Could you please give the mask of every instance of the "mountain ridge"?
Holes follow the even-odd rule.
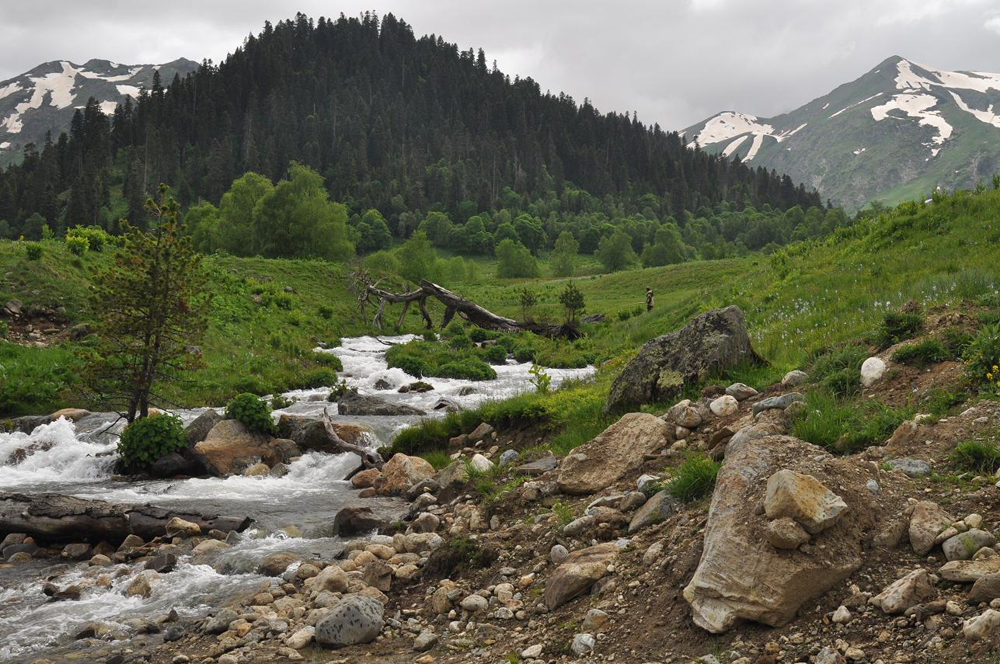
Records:
[[[993,174],[1000,163],[1000,117],[993,112],[994,104],[1000,104],[1000,75],[977,71],[946,71],[899,56],[890,56],[863,75],[791,111],[768,118],[732,111],[723,111],[682,131],[690,145],[786,173],[850,209],[857,209],[874,200],[891,203],[928,194],[937,187],[948,189],[969,187]]]

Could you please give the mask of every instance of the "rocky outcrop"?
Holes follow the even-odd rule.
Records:
[[[333,454],[344,451],[331,439],[327,432],[322,418],[285,414],[281,415],[277,424],[277,432],[280,437],[292,440],[302,451],[316,451]],[[367,446],[371,441],[376,440],[375,436],[370,428],[356,424],[337,422],[332,422],[333,429],[344,442],[353,445]]]
[[[707,312],[694,318],[681,330],[655,338],[646,343],[615,380],[611,388],[605,408],[605,412],[617,412],[636,405],[671,399],[679,394],[684,386],[745,362],[764,363],[752,348],[743,313],[736,305],[725,308]]]
[[[224,476],[241,471],[260,460],[270,440],[269,436],[249,431],[243,424],[235,420],[223,420],[214,426],[204,440],[196,444],[194,448],[208,470],[217,475]]]
[[[695,624],[713,633],[724,633],[740,620],[751,620],[774,626],[782,625],[791,620],[803,602],[824,592],[843,580],[862,564],[861,545],[864,531],[873,526],[877,517],[877,507],[864,489],[864,480],[855,472],[848,472],[850,460],[832,458],[817,447],[788,436],[734,437],[728,445],[725,462],[719,472],[705,531],[702,559],[683,596],[691,604]],[[822,486],[837,486],[848,509],[829,527],[814,535],[817,544],[808,551],[775,548],[767,541],[768,517],[756,509],[768,493],[768,481],[776,472],[790,467],[800,475],[807,475]],[[793,510],[800,516],[804,510]]]
[[[670,427],[658,417],[644,413],[628,413],[593,440],[573,450],[560,464],[556,480],[560,490],[569,494],[588,494],[593,493],[621,479],[625,474],[639,469],[644,460],[642,455],[652,453],[667,444]]]

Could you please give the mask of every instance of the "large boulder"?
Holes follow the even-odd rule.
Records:
[[[575,449],[560,462],[556,481],[560,490],[569,494],[592,494],[616,482],[626,474],[639,469],[644,461],[643,455],[652,453],[667,444],[671,427],[659,418],[645,413],[628,413],[595,438]]]
[[[390,402],[383,398],[361,394],[355,390],[348,390],[338,401],[338,411],[339,415],[362,416],[387,416],[424,415],[424,412],[416,408],[403,404]]]
[[[405,493],[408,489],[422,480],[433,477],[435,473],[433,466],[425,460],[419,457],[397,453],[383,466],[381,476],[374,481],[374,488],[379,495],[399,495]]]
[[[334,445],[326,431],[322,418],[296,415],[285,414],[280,415],[277,426],[278,436],[294,441],[299,448],[304,451],[316,451],[330,453],[338,453],[343,451]],[[348,423],[332,422],[333,427],[338,436],[348,444],[364,446],[368,446],[375,438],[374,434],[370,428],[360,425]]]
[[[683,595],[692,607],[694,623],[713,633],[724,633],[740,620],[751,620],[780,627],[790,621],[804,602],[826,591],[845,579],[861,565],[863,534],[875,527],[879,512],[871,494],[864,489],[864,479],[847,459],[831,457],[820,448],[788,436],[771,435],[757,438],[735,436],[728,444],[724,463],[718,475],[704,535],[702,559]],[[775,548],[767,542],[768,516],[757,509],[767,493],[767,482],[776,471],[787,468],[811,477],[825,486],[836,486],[847,507],[833,525],[814,536],[815,543],[808,551]]]
[[[334,534],[343,537],[362,535],[377,531],[387,525],[386,519],[376,515],[370,507],[364,506],[348,506],[338,511],[334,519]]]
[[[199,443],[205,440],[213,428],[225,418],[213,409],[208,409],[197,417],[185,427],[185,435],[187,444],[189,448],[193,448]]]
[[[568,559],[557,568],[545,584],[544,602],[550,611],[588,590],[607,573],[608,564],[612,562],[618,553],[618,546],[614,543],[604,543],[569,553]]]
[[[252,464],[260,460],[270,440],[268,435],[251,432],[241,422],[234,420],[223,420],[214,426],[204,440],[196,444],[194,449],[208,470],[217,475],[226,476],[243,470],[237,467],[237,461],[243,462],[252,460]]]
[[[338,647],[372,642],[382,630],[384,608],[382,603],[368,596],[357,594],[349,594],[332,606],[329,612],[317,623],[314,638],[320,644]]]
[[[916,569],[891,584],[870,601],[875,605],[879,607],[887,614],[898,614],[913,606],[930,599],[934,594],[930,575],[923,569]]]
[[[617,412],[640,404],[669,400],[680,394],[684,386],[743,363],[764,363],[752,348],[743,313],[736,305],[700,314],[681,329],[648,341],[614,381],[605,408],[605,412]]]

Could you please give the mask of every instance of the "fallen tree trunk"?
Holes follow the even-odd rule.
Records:
[[[253,521],[247,517],[210,516],[160,508],[147,505],[121,505],[98,500],[89,500],[55,494],[40,494],[34,495],[0,492],[0,535],[11,533],[24,533],[46,542],[100,542],[119,543],[132,533],[146,540],[165,535],[166,522],[175,517],[198,524],[204,533],[216,529],[224,532],[245,530]]]
[[[381,468],[383,464],[383,460],[379,454],[367,448],[361,446],[348,443],[341,438],[336,431],[325,407],[323,413],[323,423],[327,434],[331,441],[343,452],[351,452],[356,454],[361,457],[362,463],[362,468]]]
[[[433,329],[433,323],[426,309],[426,299],[430,297],[438,300],[446,307],[440,327],[445,328],[457,314],[469,322],[484,329],[506,332],[525,331],[550,338],[563,337],[572,340],[581,338],[584,334],[574,325],[550,325],[529,321],[519,321],[495,314],[472,301],[468,300],[437,284],[426,280],[421,281],[419,289],[403,293],[393,293],[380,288],[377,282],[372,284],[366,272],[360,271],[353,274],[353,287],[358,291],[358,300],[362,316],[367,321],[365,306],[373,299],[378,303],[371,324],[382,330],[382,317],[386,303],[403,303],[403,308],[395,328],[400,329],[410,302],[417,302],[427,329]]]

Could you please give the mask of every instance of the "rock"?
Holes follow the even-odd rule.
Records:
[[[302,452],[295,442],[289,439],[279,438],[275,438],[270,441],[264,451],[262,456],[263,462],[270,466],[274,466],[278,464],[289,464],[294,459],[302,455]]]
[[[151,582],[157,578],[158,574],[154,571],[143,571],[138,574],[130,584],[126,587],[126,595],[130,597],[136,597],[149,598],[152,593]]]
[[[1000,629],[1000,611],[988,608],[985,612],[964,622],[962,629],[964,638],[969,641],[991,640],[995,638],[998,629]]]
[[[377,468],[370,468],[356,473],[351,479],[352,487],[359,489],[366,488],[374,486],[375,482],[381,477],[381,471]]]
[[[863,490],[863,478],[849,459],[830,459],[819,465],[812,459],[823,452],[820,448],[787,436],[734,437],[728,445],[726,460],[719,471],[705,530],[701,561],[683,595],[691,607],[695,624],[712,633],[724,633],[739,620],[752,620],[772,626],[781,626],[790,621],[804,602],[823,593],[845,579],[862,564],[862,540],[875,523],[877,508],[869,494]],[[760,544],[761,534],[766,525],[766,516],[755,512],[769,480],[780,468],[789,471],[795,476],[806,476],[787,467],[791,464],[808,471],[811,482],[803,483],[807,490],[814,482],[826,491],[818,477],[834,477],[858,503],[840,511],[850,517],[838,519],[835,537],[824,536],[823,545],[812,547],[808,553],[797,550],[780,550]],[[810,509],[808,503],[799,504],[793,494],[786,503],[807,516],[829,516],[829,511]],[[807,495],[818,497],[814,487]]]
[[[486,611],[488,607],[488,602],[486,598],[477,594],[472,594],[461,600],[460,605],[462,609],[471,613],[474,613]]]
[[[495,432],[494,427],[482,421],[469,435],[469,441],[472,443],[476,443],[485,439]]]
[[[994,557],[977,560],[958,560],[948,562],[939,569],[938,573],[944,580],[963,583],[973,583],[981,578],[995,574],[1000,573],[1000,557]]]
[[[541,656],[544,647],[540,644],[535,644],[521,651],[520,655],[522,659],[530,660],[535,659]]]
[[[796,392],[792,392],[777,396],[766,398],[752,405],[752,412],[754,416],[766,410],[786,410],[792,403],[805,401],[803,396]]]
[[[166,537],[173,537],[178,536],[187,537],[195,536],[201,534],[201,528],[198,524],[175,517],[173,517],[167,523],[165,527]]]
[[[520,456],[519,452],[512,449],[508,449],[501,454],[498,461],[498,466],[502,468],[516,461]]]
[[[559,466],[556,481],[560,490],[569,494],[588,494],[593,493],[620,480],[625,474],[638,470],[644,461],[643,456],[660,449],[667,441],[669,426],[657,417],[644,413],[628,413],[594,439],[578,447],[563,459]]]
[[[672,514],[674,501],[665,489],[651,496],[636,512],[629,523],[628,534],[632,535],[646,527],[663,521]]]
[[[852,615],[848,609],[845,606],[841,605],[834,613],[831,619],[835,624],[843,624],[848,623],[852,619]]]
[[[905,575],[888,586],[878,595],[871,600],[872,604],[880,608],[887,614],[901,614],[911,607],[921,603],[933,597],[934,593],[929,574],[924,569],[917,569]]]
[[[7,300],[1,312],[7,316],[15,318],[20,316],[22,312],[23,306],[22,302],[15,298]]]
[[[768,479],[764,504],[766,516],[770,519],[777,519],[781,517],[790,517],[799,523],[808,533],[817,534],[834,525],[847,508],[846,503],[812,476],[798,473],[785,469],[775,473]]]
[[[247,468],[243,472],[244,477],[266,477],[270,475],[271,469],[266,463],[260,462],[262,463],[257,463]]]
[[[393,387],[386,379],[380,378],[375,382],[374,386],[373,386],[375,390],[383,391],[391,389]]]
[[[420,457],[410,456],[397,452],[389,461],[384,464],[381,473],[381,477],[377,478],[374,487],[379,495],[399,495],[404,493],[415,484],[425,479],[431,478],[436,474],[430,463]]]
[[[887,463],[893,470],[898,469],[911,478],[917,478],[929,476],[931,473],[931,465],[925,461],[916,459],[905,458],[903,459],[897,459],[889,460]]]
[[[727,395],[731,396],[737,400],[742,401],[758,394],[757,390],[743,383],[737,382],[727,387],[725,391]]]
[[[156,555],[148,559],[144,565],[144,569],[159,573],[167,573],[173,571],[177,563],[177,556],[173,553],[166,552]]]
[[[515,468],[518,473],[526,474],[532,476],[537,476],[556,469],[558,466],[558,461],[553,455],[549,454],[539,459],[522,465]]]
[[[739,408],[738,402],[735,397],[728,395],[724,395],[712,401],[709,406],[714,415],[721,417],[725,417],[735,414]]]
[[[491,461],[481,454],[477,453],[471,458],[470,463],[471,467],[476,470],[483,473],[488,472],[495,467]]]
[[[393,571],[389,566],[380,560],[375,560],[366,564],[362,572],[362,580],[368,585],[376,588],[384,593],[390,590]]]
[[[230,546],[223,541],[211,539],[200,543],[192,549],[191,554],[193,556],[197,556],[207,554],[218,550],[230,548],[228,547]]]
[[[208,620],[203,629],[206,634],[220,634],[228,630],[230,624],[238,619],[239,615],[235,610],[228,608],[224,608]]]
[[[970,603],[990,602],[992,600],[1000,597],[1000,572],[983,576],[975,581],[969,594],[968,599]]]
[[[192,461],[175,452],[172,452],[156,460],[150,467],[148,472],[153,477],[166,479],[182,475],[197,475],[201,470],[197,464],[192,463]]]
[[[870,357],[863,362],[861,369],[861,384],[865,387],[870,387],[876,382],[882,378],[886,371],[887,367],[885,363],[881,358],[875,357]]]
[[[581,536],[586,531],[596,525],[596,518],[592,515],[585,515],[570,522],[563,527],[562,532],[565,537],[574,538]]]
[[[549,610],[559,607],[580,594],[584,593],[607,573],[608,564],[614,560],[619,550],[614,543],[605,543],[586,548],[570,553],[568,559],[557,568],[546,582],[543,600]]]
[[[119,547],[119,551],[127,550],[131,548],[136,548],[143,547],[145,543],[142,538],[133,534],[129,534]]]
[[[197,443],[194,447],[195,452],[209,471],[220,476],[228,476],[236,471],[237,460],[244,459],[260,460],[270,439],[268,435],[251,432],[241,423],[235,420],[222,420],[214,426],[203,441]]]
[[[915,553],[919,555],[926,555],[934,546],[937,536],[943,531],[950,527],[954,520],[951,516],[935,503],[928,501],[920,501],[914,505],[908,531],[910,543]]]
[[[331,607],[328,613],[316,625],[314,638],[318,643],[338,647],[372,642],[382,630],[384,605],[373,598],[357,594],[351,594],[346,596]]]
[[[217,424],[223,420],[223,416],[218,413],[215,410],[209,409],[201,414],[185,427],[185,436],[187,444],[189,448],[194,448],[198,443],[203,441]]]
[[[286,552],[270,553],[262,559],[258,568],[261,574],[268,576],[281,576],[290,565],[300,560],[296,555]]]
[[[578,656],[583,656],[592,652],[595,648],[596,642],[593,636],[587,633],[582,633],[574,636],[571,645],[571,651]]]
[[[693,318],[681,330],[652,339],[643,346],[635,358],[630,361],[612,384],[604,412],[619,412],[632,406],[671,399],[680,393],[685,385],[696,383],[703,377],[717,374],[745,362],[758,363],[763,362],[753,349],[747,331],[743,313],[736,305],[707,312]]]
[[[680,427],[690,430],[696,428],[701,425],[704,419],[700,410],[689,400],[685,399],[673,406],[666,414],[666,419]]]
[[[354,389],[349,389],[337,400],[339,415],[360,416],[390,416],[425,415],[424,411],[404,404],[390,402],[383,398],[367,395],[362,395]]]
[[[440,523],[440,518],[434,514],[429,512],[423,512],[412,522],[411,527],[414,532],[423,533],[432,533],[437,530]]]
[[[458,412],[462,409],[457,403],[450,399],[445,398],[441,398],[432,406],[432,410],[440,412]]]
[[[405,495],[408,500],[413,501],[424,494],[429,493],[433,494],[439,491],[440,487],[434,478],[427,478],[416,483],[407,490]]]
[[[981,548],[995,546],[996,538],[990,533],[977,529],[972,529],[962,533],[958,534],[946,540],[942,545],[942,549],[948,561],[971,559]]]
[[[64,546],[60,554],[62,558],[73,560],[81,560],[90,558],[92,555],[92,548],[90,544],[84,543],[72,543]]]
[[[799,370],[792,370],[785,374],[780,384],[785,387],[796,387],[805,383],[809,380],[809,376],[806,372]]]
[[[438,643],[438,638],[436,634],[430,631],[425,630],[425,631],[420,632],[413,642],[413,650],[417,652],[424,652],[433,648]]]
[[[347,574],[342,568],[337,565],[329,565],[320,571],[318,575],[306,581],[305,585],[315,592],[322,592],[324,591],[334,593],[347,591],[349,586],[349,582]]]
[[[815,664],[846,664],[846,659],[836,650],[828,646],[823,648],[822,648],[816,656]]]
[[[302,451],[315,451],[327,453],[337,453],[341,451],[338,445],[333,442],[326,430],[322,417],[297,415],[282,413],[279,418],[277,425],[277,435],[284,439],[290,439]],[[333,421],[332,425],[335,432],[343,441],[349,444],[365,446],[375,439],[375,433],[368,427],[352,423]]]
[[[554,565],[559,565],[566,561],[569,557],[569,552],[566,547],[560,544],[556,544],[551,547],[549,558]]]
[[[781,549],[796,549],[801,545],[809,541],[809,534],[794,520],[788,517],[782,517],[768,522],[765,532],[765,537],[770,544],[775,547]]]
[[[315,633],[315,627],[310,625],[296,631],[286,638],[286,645],[291,648],[297,650],[307,647],[313,641]]]
[[[588,632],[595,632],[599,631],[608,623],[609,617],[607,613],[598,609],[589,609],[582,624],[582,628]]]

